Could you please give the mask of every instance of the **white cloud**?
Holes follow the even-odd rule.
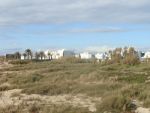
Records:
[[[26,1],[22,0],[0,0],[0,25],[9,25],[32,24],[36,23],[40,24],[49,23],[55,23],[60,24],[58,23],[78,22],[83,22],[104,23],[150,23],[150,1],[148,0],[95,0],[30,0]]]

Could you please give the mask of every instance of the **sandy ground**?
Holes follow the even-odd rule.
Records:
[[[18,105],[24,102],[28,103],[26,104],[31,104],[38,103],[40,106],[40,104],[45,105],[49,105],[53,104],[58,105],[66,104],[71,105],[77,107],[84,107],[90,109],[88,110],[92,112],[96,111],[96,106],[95,102],[100,101],[101,101],[101,98],[94,98],[83,95],[76,95],[74,96],[70,95],[66,95],[50,96],[44,96],[36,94],[33,94],[29,95],[23,94],[21,93],[21,89],[13,89],[15,90],[11,90],[5,91],[0,93],[0,105],[1,107],[5,107],[11,105]]]
[[[7,63],[9,62],[1,62],[0,60],[0,69],[10,67],[13,65],[9,64]]]
[[[138,109],[134,112],[137,113],[150,113],[150,109],[141,107],[137,108]]]

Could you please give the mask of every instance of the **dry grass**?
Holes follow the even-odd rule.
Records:
[[[150,64],[142,64],[133,66],[117,64],[106,65],[102,64],[96,64],[92,62],[85,62],[79,60],[75,61],[70,58],[68,63],[66,59],[62,59],[64,60],[48,62],[50,61],[40,62],[20,63],[13,66],[9,68],[1,69],[0,79],[1,83],[6,82],[12,85],[10,89],[14,88],[17,89],[22,89],[22,93],[30,94],[37,94],[49,96],[66,95],[66,94],[71,95],[76,95],[81,94],[86,95],[92,98],[102,98],[102,102],[96,102],[97,109],[96,113],[104,113],[105,111],[113,113],[121,113],[129,112],[131,108],[130,103],[132,99],[138,100],[143,103],[143,107],[150,107],[150,92],[149,83],[146,82],[150,75]],[[38,106],[34,106],[30,109],[26,106],[28,112],[33,112],[40,113],[42,110],[42,113],[89,113],[89,109],[80,107],[70,107],[69,105],[57,106],[52,106],[50,107]],[[8,90],[7,87],[1,87],[2,91],[4,90]],[[3,76],[4,71],[8,73],[4,75],[6,76]],[[21,109],[25,109],[23,104]],[[14,113],[21,113],[19,111]],[[13,109],[17,109],[14,106]],[[31,110],[39,110],[37,111],[33,111]],[[7,113],[13,113],[12,111]],[[22,113],[25,111],[20,111]]]

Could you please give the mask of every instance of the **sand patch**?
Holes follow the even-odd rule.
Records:
[[[13,66],[7,62],[0,62],[0,69],[11,67]]]
[[[137,108],[138,109],[134,112],[137,113],[150,113],[150,109],[141,107]]]
[[[29,95],[25,94],[22,94],[21,91],[23,90],[19,89],[13,89],[15,90],[10,90],[2,92],[1,91],[0,100],[0,105],[1,107],[5,107],[9,105],[18,105],[24,102],[25,102],[30,105],[31,104],[37,103],[43,105],[53,105],[51,104],[60,105],[64,104],[69,105],[71,105],[75,107],[82,107],[87,108],[92,112],[96,111],[96,102],[101,101],[101,98],[95,98],[86,96],[81,94],[79,95],[64,95],[50,96],[34,94]]]

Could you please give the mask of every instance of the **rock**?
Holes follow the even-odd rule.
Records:
[[[137,100],[132,100],[126,107],[128,108],[126,109],[133,111],[137,109],[138,105],[138,104]]]

